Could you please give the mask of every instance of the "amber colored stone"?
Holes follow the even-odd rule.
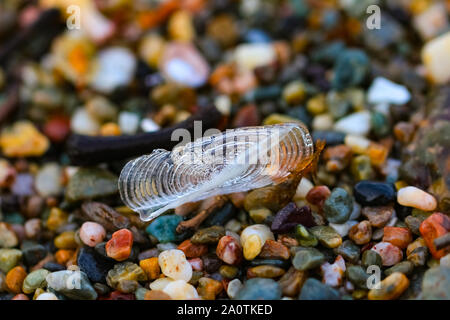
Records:
[[[450,231],[450,218],[442,213],[437,212],[434,213],[422,222],[419,229],[421,234],[427,245],[432,255],[435,259],[439,259],[445,255],[450,252],[450,248],[444,248],[437,251],[433,241],[443,235]]]
[[[306,196],[306,200],[311,204],[318,206],[320,209],[323,205],[323,204],[328,197],[331,193],[330,189],[327,186],[323,185],[321,186],[317,186],[310,189]]]
[[[307,271],[303,271],[297,270],[293,267],[292,267],[280,278],[279,282],[283,295],[291,297],[298,296],[301,289],[308,276]]]
[[[74,254],[75,251],[73,250],[61,249],[55,253],[55,258],[58,264],[64,265],[71,259]]]
[[[112,238],[106,243],[106,252],[108,256],[118,261],[124,261],[130,256],[133,243],[133,236],[131,232],[127,229],[120,229],[112,234]]]
[[[393,132],[396,139],[402,143],[405,144],[410,142],[413,136],[415,129],[415,127],[413,123],[405,122],[398,122],[394,127]]]
[[[6,285],[9,291],[13,293],[17,294],[22,292],[22,288],[23,282],[27,274],[24,268],[20,266],[16,266],[7,273],[5,280]]]
[[[158,278],[161,272],[160,267],[158,263],[158,259],[157,257],[154,257],[146,259],[139,261],[139,265],[144,271],[149,279],[149,280],[153,280]]]
[[[254,267],[248,269],[247,272],[247,278],[256,278],[254,277],[263,278],[277,278],[281,276],[285,273],[285,270],[279,267],[268,265],[262,265]]]
[[[157,26],[166,20],[173,12],[179,8],[179,0],[170,0],[161,3],[158,7],[147,11],[140,12],[137,17],[137,21],[140,26],[144,29],[152,28]]]
[[[203,277],[201,278],[200,278],[198,282],[199,284],[197,290],[199,295],[205,300],[215,300],[216,296],[223,290],[223,286],[221,282],[210,278]]]
[[[384,234],[383,238],[383,242],[389,242],[398,247],[402,249],[405,249],[412,241],[412,234],[410,230],[406,228],[386,226],[383,230]]]
[[[326,167],[328,171],[333,172],[337,172],[342,170],[346,168],[350,162],[353,153],[351,148],[343,144],[335,146],[326,148],[324,153],[323,158],[326,162]]]
[[[242,260],[243,254],[241,246],[237,240],[231,236],[223,236],[218,242],[216,250],[217,257],[226,263],[231,265],[235,265],[239,264]]]
[[[48,216],[47,223],[47,227],[49,230],[56,231],[62,226],[67,223],[68,218],[68,214],[60,209],[55,207],[50,210],[49,218]]]
[[[399,272],[395,272],[383,280],[382,280],[380,284],[381,288],[377,289],[371,289],[368,294],[368,300],[394,300],[401,296],[404,291],[409,287],[409,280],[404,274]]]
[[[75,232],[73,231],[64,231],[54,239],[54,244],[56,248],[61,249],[73,249],[77,248],[78,245],[75,239]]]
[[[369,221],[365,220],[353,226],[349,231],[349,238],[353,240],[356,244],[360,245],[368,243],[371,239],[372,235],[372,230],[371,225]]]
[[[292,237],[290,237],[286,235],[279,235],[278,238],[277,242],[278,242],[288,247],[288,248],[296,246],[299,246],[299,243],[297,239]]]
[[[171,297],[167,294],[164,292],[160,290],[151,290],[145,293],[144,300],[171,300]]]
[[[106,123],[101,126],[100,133],[103,136],[119,136],[121,133],[120,126],[119,128],[118,124],[111,122],[107,122],[109,123]]]
[[[195,258],[200,257],[204,255],[208,252],[208,246],[204,244],[196,244],[192,243],[188,238],[187,240],[183,241],[178,247],[179,250],[183,251],[187,258]]]
[[[282,259],[286,260],[290,258],[289,249],[284,245],[276,241],[268,239],[263,246],[259,255],[259,257],[269,259]]]
[[[24,294],[20,293],[20,294],[15,295],[11,300],[31,300]]]
[[[385,162],[389,152],[388,148],[380,144],[376,143],[371,143],[369,147],[366,152],[366,153],[369,157],[372,164],[376,166],[380,166]]]

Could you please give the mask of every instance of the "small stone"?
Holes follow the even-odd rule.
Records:
[[[397,84],[385,78],[377,77],[373,82],[370,87],[367,94],[367,101],[370,103],[375,105],[384,103],[400,105],[405,104],[410,100],[411,96],[409,92],[406,87]]]
[[[157,218],[146,228],[146,232],[157,238],[160,243],[165,243],[170,242],[177,241],[181,240],[179,235],[176,232],[176,228],[181,221],[183,220],[181,216],[175,215],[165,215]]]
[[[195,271],[202,271],[203,269],[203,260],[200,258],[192,258],[194,259],[189,259],[188,261],[190,264],[194,272]]]
[[[85,273],[80,271],[63,270],[65,271],[60,271],[51,273],[46,277],[47,287],[52,289],[59,293],[64,295],[71,299],[78,300],[96,300],[98,295],[95,290],[90,283]]]
[[[56,207],[53,207],[50,211],[50,213],[46,222],[46,225],[49,230],[56,231],[66,224],[67,224],[68,218],[68,214],[62,210]]]
[[[404,274],[399,272],[393,273],[383,280],[382,280],[380,284],[381,288],[379,289],[371,289],[368,294],[368,300],[394,300],[400,297],[403,293],[409,286],[409,280]]]
[[[330,196],[331,192],[327,186],[324,185],[320,186],[312,187],[306,195],[306,200],[310,203],[319,207],[320,208],[322,208],[324,203],[329,196]]]
[[[334,252],[339,255],[340,255],[346,260],[352,263],[357,263],[359,259],[360,255],[360,248],[351,241],[349,240],[345,240],[340,246],[334,249]],[[364,252],[369,251],[368,249]],[[380,258],[380,262],[381,264],[381,260]]]
[[[195,244],[193,243],[188,239],[184,241],[176,248],[178,249],[182,251],[183,251],[187,258],[197,258],[207,254],[208,250],[208,246],[204,244]]]
[[[370,249],[376,252],[381,256],[382,260],[382,265],[385,266],[392,266],[401,261],[403,257],[403,254],[401,250],[397,247],[388,242],[380,242]]]
[[[234,299],[243,286],[242,282],[238,279],[232,279],[228,284],[227,290],[227,294],[230,299]]]
[[[414,264],[410,261],[404,261],[397,263],[397,264],[390,268],[385,270],[384,273],[387,277],[395,272],[399,272],[404,274],[407,275],[407,276],[412,274],[414,268]]]
[[[277,300],[281,299],[281,288],[279,284],[272,279],[260,278],[253,278],[246,281],[243,287],[237,294],[234,299],[237,300]]]
[[[98,134],[100,130],[100,125],[99,121],[90,115],[85,108],[79,108],[73,113],[71,120],[71,130],[77,134],[88,135],[93,136]]]
[[[122,111],[121,113],[120,111],[118,118],[118,122],[120,129],[120,131],[124,134],[129,134],[127,135],[135,134],[137,131],[139,127],[139,121],[140,119],[138,114],[132,112]]]
[[[378,182],[365,180],[357,183],[354,187],[354,197],[358,203],[364,206],[382,206],[386,205],[395,201],[395,189],[393,185],[389,183]]]
[[[45,288],[47,285],[46,278],[48,274],[50,274],[51,273],[47,270],[43,269],[38,269],[28,274],[24,280],[23,284],[22,289],[24,293],[29,294],[34,293],[34,291],[38,288]]]
[[[303,285],[300,294],[298,298],[300,300],[340,300],[341,298],[339,292],[331,287],[327,285],[322,283],[318,280],[313,278],[308,278]]]
[[[432,211],[436,209],[437,205],[437,201],[433,196],[428,193],[413,186],[409,186],[398,190],[397,197],[397,202],[404,206],[413,207],[425,211]]]
[[[259,265],[261,266],[252,267],[248,269],[247,270],[247,277],[248,279],[253,278],[277,278],[281,276],[285,273],[284,269],[279,267],[268,265]]]
[[[249,211],[249,215],[251,219],[257,223],[262,223],[267,219],[273,217],[271,212],[269,209],[265,208],[259,208],[255,209],[252,209]]]
[[[21,251],[17,249],[0,249],[0,271],[6,273],[8,272],[18,264],[22,258],[22,254],[23,255]]]
[[[428,252],[429,252],[427,247],[419,247],[415,249],[408,255],[407,256],[407,260],[413,263],[415,267],[418,267],[423,266],[426,264],[428,256]]]
[[[158,262],[162,272],[167,276],[173,279],[178,280],[183,280],[187,282],[191,279],[192,275],[192,267],[186,259],[186,257],[182,250],[172,249],[165,251],[161,252],[158,258]]]
[[[300,248],[295,254],[292,260],[292,264],[294,268],[298,270],[303,271],[316,268],[320,266],[325,260],[325,256],[318,250],[314,248]]]
[[[419,229],[422,222],[422,220],[418,218],[411,215],[410,215],[406,217],[404,221],[409,230],[415,235],[420,235],[420,231]]]
[[[227,279],[235,279],[239,272],[239,269],[236,267],[227,265],[223,265],[219,267],[219,272],[221,276]]]
[[[237,240],[231,236],[223,236],[219,241],[216,248],[216,255],[223,261],[228,264],[233,265],[239,265],[242,260],[243,255],[242,248]]]
[[[43,155],[48,149],[50,145],[49,140],[37,130],[31,122],[27,121],[18,121],[13,126],[3,130],[0,136],[0,146],[4,155],[8,157],[31,157],[33,156],[38,157]]]
[[[368,243],[371,240],[372,236],[372,230],[371,225],[369,221],[365,220],[354,226],[350,229],[349,234],[349,238],[355,242],[356,244],[361,245]]]
[[[332,172],[338,172],[344,170],[349,164],[352,157],[352,152],[351,148],[343,144],[340,145],[327,147],[325,150],[323,157],[324,161],[326,161],[326,167],[327,171]]]
[[[86,222],[81,226],[79,235],[81,240],[83,241],[83,243],[91,247],[95,247],[98,243],[102,242],[106,235],[106,232],[102,225],[99,224],[94,222]]]
[[[60,249],[62,250],[58,250],[55,254],[55,258],[58,264],[66,265],[69,260],[71,260],[74,254],[74,250],[70,250]]]
[[[225,229],[221,226],[212,226],[212,227],[201,229],[196,232],[192,237],[191,239],[192,243],[197,244],[214,244],[218,242],[225,234]]]
[[[289,104],[297,104],[301,103],[304,99],[306,95],[306,92],[304,84],[300,81],[294,81],[289,83],[285,86],[283,90],[282,95],[285,101]]]
[[[182,280],[177,280],[171,282],[164,287],[163,292],[167,294],[174,300],[186,300],[197,299],[200,297],[199,296],[196,289],[191,285]]]
[[[99,168],[79,168],[76,172],[70,179],[66,188],[65,197],[70,202],[74,202],[93,199],[117,194],[118,191],[117,176],[106,170]]]
[[[438,266],[440,267],[434,267],[427,270],[424,275],[422,283],[422,298],[426,300],[446,300],[450,299],[450,267]]]
[[[352,265],[354,266],[349,266],[346,271],[346,276],[349,281],[357,288],[362,289],[367,289],[367,279],[371,276],[367,273],[363,267],[356,265]]]
[[[132,287],[137,286],[139,281],[146,281],[147,277],[144,271],[137,265],[131,262],[124,262],[115,264],[113,269],[108,272],[106,279],[107,284],[111,287],[125,293],[131,293],[126,290],[128,286]]]
[[[336,131],[354,135],[365,136],[370,132],[371,128],[371,114],[367,111],[359,111],[342,118],[334,124],[333,129]]]
[[[358,224],[358,222],[354,220],[350,220],[342,224],[338,224],[330,223],[329,226],[330,226],[337,232],[338,232],[341,237],[343,237],[347,236],[351,228],[357,224]]]
[[[39,194],[43,197],[54,196],[58,196],[61,194],[62,190],[61,178],[62,172],[61,168],[58,164],[54,163],[50,163],[44,165],[38,172],[35,179],[35,187]]]
[[[312,129],[315,131],[321,131],[330,130],[333,128],[334,124],[334,120],[332,116],[328,114],[319,114],[314,117],[312,121]]]
[[[35,300],[59,300],[57,296],[53,293],[49,292],[45,292],[37,296]]]
[[[434,242],[435,239],[446,234],[450,229],[450,218],[442,213],[434,213],[430,216],[424,220],[420,226],[420,232],[434,258],[439,259],[448,253],[449,247],[438,250],[436,248]]]
[[[106,254],[117,261],[121,261],[126,260],[130,256],[133,243],[133,236],[131,232],[127,229],[122,229],[117,231],[112,234],[112,238],[106,243]]]
[[[259,257],[267,259],[282,259],[287,260],[290,256],[288,248],[282,244],[276,241],[268,239],[263,246],[259,255]]]
[[[222,260],[221,260],[214,254],[209,254],[202,257],[201,258],[203,262],[204,268],[205,271],[210,274],[217,272],[222,264]]]
[[[145,293],[144,300],[171,300],[171,297],[166,293],[160,290],[150,290]]]
[[[311,212],[310,207],[306,206],[299,208],[297,206],[294,202],[290,202],[276,214],[273,221],[271,226],[271,230],[276,233],[286,233],[293,229],[296,225],[301,224],[310,227],[315,225]]]
[[[308,231],[307,228],[300,224],[296,226],[295,233],[296,236],[300,245],[306,247],[313,247],[317,245],[318,244],[318,240],[316,236]],[[297,244],[292,244],[295,245]]]
[[[54,239],[54,244],[56,248],[61,249],[73,249],[77,248],[78,245],[75,239],[75,232],[73,231],[64,231]]]
[[[103,136],[117,136],[121,135],[120,127],[115,123],[113,122],[110,122],[103,124],[100,129],[100,135]]]
[[[303,177],[297,187],[296,192],[293,198],[295,200],[302,200],[306,198],[306,196],[308,193],[314,186],[311,181]]]
[[[406,228],[394,227],[387,226],[385,227],[384,228],[384,233],[383,242],[389,242],[393,244],[402,249],[405,249],[412,241],[412,235],[410,230]]]
[[[352,198],[344,189],[340,188],[335,188],[331,193],[324,203],[323,207],[323,211],[328,221],[332,223],[342,223],[346,222],[349,218],[353,207],[353,202]]]
[[[421,57],[422,55],[422,60],[426,68],[428,75],[432,80],[434,82],[438,84],[444,84],[450,80],[450,74],[449,70],[447,57],[449,52],[450,32],[447,32],[442,35],[431,40],[425,44],[422,50]]]
[[[342,243],[342,238],[332,227],[328,226],[316,226],[310,229],[310,230],[313,235],[316,236],[321,244],[328,248],[335,248],[341,245]]]
[[[346,145],[351,148],[352,151],[357,154],[365,154],[370,145],[371,141],[363,136],[349,134],[345,136],[345,141],[344,139],[345,145]]]
[[[379,206],[377,207],[364,207],[361,212],[362,212],[362,215],[366,217],[369,221],[373,227],[380,228],[384,227],[389,221],[393,215],[394,211],[394,208],[390,206]]]
[[[346,269],[345,261],[342,256],[338,255],[336,258],[335,263],[331,264],[327,262],[323,263],[320,268],[323,275],[323,283],[328,285],[332,287],[337,287],[341,285],[343,280],[343,276]]]
[[[0,248],[10,248],[14,247],[18,245],[19,241],[11,225],[7,223],[3,222],[0,222]]]
[[[5,282],[7,287],[9,291],[15,294],[21,293],[22,291],[22,287],[25,277],[26,279],[27,274],[24,268],[20,266],[17,266],[13,268],[6,274]]]
[[[84,247],[80,249],[77,258],[77,264],[82,272],[84,272],[87,276],[92,282],[96,282],[105,283],[107,274],[109,270],[113,268],[114,264],[111,260],[104,257],[99,254],[93,249]]]
[[[274,48],[272,44],[266,43],[254,43],[250,44],[241,44],[236,47],[234,51],[234,58],[240,69],[245,70],[252,70],[260,66],[268,65],[273,62],[276,58],[276,53]]]
[[[376,251],[372,250],[367,250],[363,252],[361,264],[366,268],[372,265],[375,265],[381,267],[382,265],[382,258]]]
[[[217,295],[223,290],[223,286],[221,282],[210,278],[204,277],[203,277],[198,280],[199,286],[198,284],[197,290],[198,294],[205,300],[215,300]]]
[[[242,231],[240,241],[243,248],[244,258],[247,260],[253,260],[260,253],[263,246],[266,240],[271,239],[269,240],[274,240],[274,235],[266,225],[258,224],[249,226]]]
[[[350,170],[355,180],[358,181],[372,179],[375,175],[375,173],[372,167],[372,163],[370,157],[367,155],[360,155],[355,157],[354,157],[351,162]]]

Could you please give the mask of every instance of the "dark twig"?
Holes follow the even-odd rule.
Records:
[[[67,142],[67,149],[71,162],[76,165],[84,165],[97,164],[102,162],[120,160],[142,155],[147,153],[151,153],[154,149],[161,148],[170,150],[180,141],[172,141],[171,137],[174,130],[179,128],[183,128],[189,131],[192,136],[194,132],[194,121],[202,121],[202,130],[213,128],[218,124],[221,118],[220,112],[213,106],[203,109],[186,120],[172,127],[163,129],[156,132],[138,134],[130,136],[104,137],[97,137],[81,135],[72,135]]]

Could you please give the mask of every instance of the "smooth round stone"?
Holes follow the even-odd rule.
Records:
[[[320,266],[325,260],[325,256],[318,250],[314,248],[300,248],[295,254],[294,258],[292,260],[292,264],[295,269],[302,271],[315,268]]]
[[[2,248],[4,249],[0,249],[0,271],[4,272],[5,274],[13,268],[19,263],[22,258],[23,254],[21,250],[15,249],[8,249]]]
[[[358,224],[358,221],[352,220],[350,220],[342,224],[337,224],[331,223],[328,225],[332,227],[337,232],[338,232],[341,237],[344,237],[348,235],[349,231],[354,225]]]
[[[342,243],[342,238],[332,227],[328,226],[315,226],[310,229],[310,231],[313,235],[317,237],[320,243],[324,246],[328,248],[335,248],[341,245]]]
[[[276,60],[276,53],[274,47],[271,43],[248,43],[246,44],[241,44],[236,47],[234,51],[234,58],[240,69],[245,70],[252,70],[257,67],[267,65]]]
[[[382,259],[380,255],[375,251],[371,250],[365,250],[362,256],[362,266],[364,266],[366,268],[372,265],[375,265],[381,267],[382,265]]]
[[[115,261],[107,258],[97,253],[94,249],[84,247],[80,249],[77,258],[77,263],[81,271],[85,273],[92,282],[96,282],[105,283],[107,274],[109,270],[113,268]]]
[[[29,266],[33,266],[46,257],[47,253],[47,249],[42,245],[34,242],[28,241],[27,241],[22,244],[21,248],[23,255],[23,259],[25,263]]]
[[[224,235],[225,237],[225,229],[221,226],[212,226],[212,227],[201,229],[196,232],[192,237],[191,239],[192,243],[197,244],[214,244],[218,242]]]
[[[22,287],[23,292],[27,294],[33,293],[37,288],[43,288],[47,285],[46,278],[48,274],[50,274],[51,273],[47,270],[43,269],[38,269],[28,274],[24,280]]]
[[[99,198],[109,196],[118,193],[118,177],[109,171],[99,168],[84,168],[84,167],[77,170],[75,174],[70,179],[65,192],[65,197],[68,202],[74,202]]]
[[[308,278],[303,285],[300,294],[298,298],[300,300],[339,300],[341,299],[340,295],[338,291],[316,279],[312,278]]]
[[[376,252],[381,256],[382,260],[382,265],[385,266],[392,266],[401,261],[403,257],[403,254],[401,250],[397,247],[388,242],[380,242],[375,245],[370,249]]]
[[[276,278],[281,276],[286,272],[282,268],[270,265],[263,265],[259,266],[253,267],[247,270],[247,276],[248,278],[252,277],[267,278]]]
[[[93,222],[85,222],[81,227],[79,233],[80,238],[86,246],[95,247],[98,243],[102,242],[106,235],[106,232],[103,226],[97,223]]]
[[[433,196],[426,192],[416,187],[412,186],[407,186],[409,187],[402,188],[398,190],[397,197],[397,202],[403,206],[412,207],[425,211],[432,211],[436,209],[437,205],[437,201]]]
[[[158,262],[162,272],[168,277],[176,280],[180,280],[189,281],[192,277],[192,267],[186,259],[186,257],[182,250],[175,249],[165,251],[161,252],[158,258]]]
[[[195,299],[199,298],[197,291],[193,286],[182,280],[177,280],[172,282],[171,282],[164,287],[163,291],[167,294],[173,299],[176,300],[180,300]]]
[[[49,292],[46,292],[41,294],[35,299],[38,300],[59,300],[57,296],[53,293]]]
[[[50,273],[46,278],[48,287],[66,296],[71,299],[80,300],[94,300],[98,297],[96,292],[90,283],[85,273],[80,271],[75,271],[66,270]]]
[[[243,286],[242,282],[238,279],[234,279],[229,282],[227,290],[227,294],[230,299],[234,299],[238,293],[243,287]]]
[[[314,187],[313,183],[309,180],[303,177],[297,187],[296,192],[293,199],[296,200],[302,200],[306,198],[306,196],[310,190]]]
[[[259,278],[253,278],[246,281],[243,287],[237,294],[234,299],[237,300],[277,300],[281,299],[281,294],[282,294],[280,285],[275,281],[271,279]]]
[[[345,240],[340,246],[334,249],[334,252],[339,255],[341,255],[344,259],[353,263],[357,263],[359,259],[360,255],[360,248],[350,240]]]
[[[356,200],[360,205],[367,206],[379,206],[386,205],[395,201],[396,194],[395,189],[393,185],[389,183],[378,182],[366,180],[357,183],[354,187],[354,196]]]
[[[139,127],[140,118],[138,114],[131,112],[124,111],[119,113],[118,119],[118,123],[120,128],[120,131],[124,134],[126,134],[131,135],[136,133]]]
[[[176,241],[181,241],[180,236],[176,232],[176,228],[181,221],[183,220],[181,216],[175,215],[164,215],[166,216],[161,216],[157,218],[146,228],[146,232],[157,238],[160,243],[164,243]]]
[[[348,280],[358,288],[363,289],[367,289],[367,279],[368,279],[370,275],[366,273],[366,271],[360,266],[354,265],[356,266],[349,266],[346,271],[346,276]]]
[[[404,261],[397,263],[397,264],[390,268],[385,270],[384,273],[387,277],[395,272],[400,272],[406,275],[410,275],[413,271],[414,268],[414,264],[410,261]]]
[[[368,57],[364,51],[357,49],[348,49],[343,51],[339,54],[335,63],[334,69],[334,76],[332,80],[332,87],[338,90],[341,90],[350,87],[359,85],[363,81],[364,81],[370,69],[370,61]]]
[[[323,207],[323,211],[328,221],[332,223],[340,224],[344,223],[348,220],[353,209],[353,201],[351,196],[344,189],[340,188],[334,188],[329,197],[325,201]]]
[[[405,86],[399,85],[385,78],[381,77],[377,77],[372,83],[368,91],[367,96],[367,101],[373,105],[385,103],[390,104],[394,104],[399,105],[407,103],[410,99],[411,95]]]
[[[371,114],[367,111],[361,111],[349,115],[340,119],[334,124],[333,129],[336,131],[354,135],[366,136],[370,132],[371,128]]]
[[[94,118],[83,108],[78,108],[72,116],[71,121],[71,130],[75,133],[85,135],[95,135],[99,133],[100,129],[100,123]]]
[[[50,163],[43,166],[38,172],[35,179],[35,187],[39,194],[44,197],[52,196],[56,196],[60,195],[62,191],[61,176],[62,172],[61,168],[58,164],[54,163]]]

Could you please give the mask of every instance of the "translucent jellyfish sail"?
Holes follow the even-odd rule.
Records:
[[[229,130],[220,134],[201,138],[182,146],[175,147],[171,152],[161,149],[154,150],[150,155],[145,155],[127,163],[121,173],[119,180],[119,188],[121,197],[125,204],[135,211],[140,213],[141,219],[147,221],[155,218],[164,212],[188,202],[198,201],[216,195],[246,191],[252,189],[259,188],[285,180],[293,169],[300,170],[311,162],[313,155],[313,141],[306,127],[298,123],[284,123],[286,124],[256,127],[248,127]]]

